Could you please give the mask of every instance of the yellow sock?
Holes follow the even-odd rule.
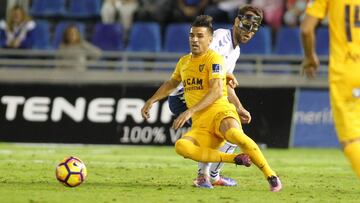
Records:
[[[175,145],[175,149],[177,153],[185,158],[189,158],[195,161],[200,162],[221,162],[234,163],[235,154],[228,154],[209,148],[202,148],[196,145],[191,141],[183,138],[176,141]]]
[[[240,147],[243,152],[249,155],[253,163],[262,171],[266,178],[273,175],[277,175],[275,173],[270,167],[258,146],[253,140],[246,135],[240,130],[236,128],[231,128],[226,132],[225,136],[226,140],[230,141],[232,143],[236,144]]]
[[[355,142],[350,143],[344,148],[344,152],[346,156],[349,160],[351,164],[353,169],[356,173],[359,178],[360,178],[360,143],[359,141],[355,141]]]

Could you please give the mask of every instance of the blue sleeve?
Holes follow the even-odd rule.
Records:
[[[184,98],[184,94],[182,92],[182,94],[171,96],[168,97],[169,106],[170,110],[173,114],[177,116],[181,114],[182,113],[187,110],[187,108],[186,103]]]

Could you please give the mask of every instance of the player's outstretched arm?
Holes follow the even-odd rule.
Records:
[[[148,99],[144,105],[141,110],[142,117],[146,119],[148,119],[150,116],[149,112],[152,106],[152,104],[168,96],[180,83],[181,82],[176,80],[172,78],[169,80],[164,82],[154,94],[151,98]]]
[[[236,108],[238,114],[240,118],[241,123],[246,124],[250,123],[251,121],[251,114],[244,108],[236,94],[234,89],[230,86],[228,85],[227,87],[228,99],[230,103],[234,104],[234,105]]]
[[[315,51],[315,29],[320,20],[320,19],[314,17],[306,14],[304,19],[300,27],[301,31],[302,43],[304,51],[304,59],[302,65],[302,69],[306,76],[310,78],[314,78],[316,75],[316,71],[319,65],[319,60],[317,55]]]
[[[187,120],[189,120],[194,113],[202,110],[214,103],[217,99],[221,98],[222,94],[222,87],[223,83],[221,79],[215,78],[216,79],[211,79],[209,82],[209,90],[207,94],[195,105],[187,110],[181,114],[180,114],[178,118],[174,120],[172,128],[177,129],[183,126]]]

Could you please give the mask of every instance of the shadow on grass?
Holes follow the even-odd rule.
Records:
[[[154,182],[146,180],[132,181],[124,181],[102,182],[96,182],[89,180],[91,181],[85,181],[82,185],[81,183],[81,188],[90,188],[94,187],[99,188],[113,188],[117,187],[138,188],[179,188],[188,187],[188,185],[182,185],[184,184],[173,182],[175,183],[163,182]],[[59,182],[50,180],[48,181],[41,180],[39,181],[29,181],[27,180],[21,181],[4,180],[0,182],[0,186],[2,185],[8,187],[22,187],[31,188],[44,186],[47,187],[51,186],[58,187],[56,186],[61,186],[63,185]]]
[[[136,182],[130,181],[120,181],[118,182],[110,182],[112,183],[106,182],[89,182],[83,183],[90,187],[118,187],[137,188],[160,188],[164,187],[169,188],[176,188],[183,187],[185,186],[179,183],[168,183],[164,182],[164,183],[144,181],[134,181]]]

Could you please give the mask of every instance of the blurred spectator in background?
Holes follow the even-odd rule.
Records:
[[[281,26],[282,22],[282,18],[284,11],[284,1],[282,0],[252,0],[251,3],[252,5],[261,9],[264,11],[264,18],[265,22],[273,28],[273,30],[275,30],[279,28]]]
[[[76,25],[69,25],[65,30],[63,34],[62,42],[59,49],[57,58],[65,61],[60,61],[57,65],[58,68],[67,69],[71,69],[81,71],[85,71],[87,67],[86,64],[88,57],[92,59],[98,59],[101,55],[101,50],[88,42],[81,37],[80,32]]]
[[[214,3],[205,8],[205,14],[213,17],[215,22],[218,23],[229,23],[233,21],[237,15],[237,9],[242,5],[248,4],[248,0],[213,0],[212,3]]]
[[[29,12],[30,0],[0,0],[2,5],[0,6],[2,7],[4,3],[4,7],[8,8],[7,9],[7,13],[9,14],[11,10],[14,6],[21,6],[26,12],[27,13]]]
[[[175,22],[192,22],[195,18],[198,15],[203,14],[206,7],[209,3],[209,0],[174,0],[176,1],[173,12],[172,21]]]
[[[34,21],[30,18],[22,6],[14,6],[10,11],[7,17],[6,21],[0,21],[0,48],[13,48],[18,49],[16,48],[25,49],[32,48],[34,40],[34,29],[36,25]]]
[[[287,0],[286,5],[286,11],[283,17],[284,23],[285,25],[290,26],[298,26],[304,17],[304,12],[306,8],[306,5],[308,0]]]
[[[128,32],[132,25],[133,21],[134,12],[137,10],[138,6],[138,0],[104,0],[102,6],[101,10],[101,14],[102,22],[106,24],[120,22],[124,29],[125,37],[126,38]],[[118,20],[116,20],[116,17],[118,17]]]
[[[173,3],[172,5],[172,0],[139,0],[139,6],[135,14],[135,21],[154,21],[158,22],[163,25],[169,23],[168,21],[170,20],[169,17],[171,16]]]
[[[306,6],[309,1],[310,0],[287,0],[286,5],[286,11],[283,17],[284,24],[288,26],[294,27],[295,26],[299,26],[300,24],[303,20],[304,19]],[[322,22],[321,20],[321,25],[328,25],[328,19],[326,16]]]

